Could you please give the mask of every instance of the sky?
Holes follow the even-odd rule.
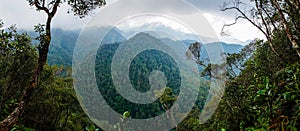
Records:
[[[263,35],[258,30],[245,20],[240,20],[237,24],[226,29],[230,36],[221,36],[220,33],[223,26],[225,24],[233,22],[238,13],[234,12],[222,12],[220,9],[224,2],[229,0],[187,0],[189,5],[184,5],[179,2],[173,2],[176,0],[128,0],[118,0],[107,0],[107,5],[102,9],[96,10],[91,16],[81,19],[72,14],[68,14],[67,11],[69,8],[67,4],[63,3],[60,7],[53,21],[52,26],[54,28],[61,28],[66,30],[83,29],[90,21],[94,20],[96,15],[106,11],[101,11],[111,7],[118,8],[107,13],[107,17],[120,17],[126,13],[130,13],[130,10],[136,9],[159,12],[164,12],[164,16],[174,16],[179,18],[196,17],[195,13],[195,9],[191,9],[190,6],[193,6],[200,11],[212,27],[215,33],[219,38],[222,41],[230,43],[234,43],[247,44],[244,42],[258,38],[264,39]],[[0,17],[4,22],[6,27],[15,24],[20,29],[32,30],[34,25],[45,22],[46,16],[42,11],[40,12],[36,11],[34,7],[29,7],[27,0],[0,0]],[[119,24],[119,27],[130,28],[153,22],[157,22],[159,21],[177,30],[189,33],[191,31],[180,26],[180,22],[171,22],[175,19],[167,19],[160,17],[154,17],[148,20],[134,19],[132,20],[128,19]],[[251,6],[250,0],[243,0],[247,5]],[[106,24],[112,22],[107,20]],[[102,19],[99,21],[106,21]]]

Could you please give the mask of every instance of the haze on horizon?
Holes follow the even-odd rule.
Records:
[[[220,7],[226,0],[220,0],[212,1],[206,0],[202,1],[196,0],[186,0],[194,6],[198,8],[211,25],[216,33],[220,40],[229,43],[237,43],[245,45],[248,40],[252,40],[256,38],[264,39],[263,35],[254,27],[246,21],[239,21],[239,23],[229,28],[230,36],[221,36],[220,33],[221,29],[224,24],[233,22],[236,14],[231,12],[221,12]],[[45,16],[44,12],[37,12],[34,8],[29,6],[27,0],[17,1],[19,2],[14,1],[0,0],[0,19],[4,21],[6,27],[15,24],[19,29],[32,30],[34,25],[45,22]],[[83,29],[88,22],[92,19],[94,15],[89,16],[83,19],[73,16],[73,14],[67,14],[68,7],[65,3],[59,10],[53,21],[52,28],[60,28],[64,30],[68,30]],[[189,31],[175,24],[170,24],[170,21],[161,19],[151,19],[153,20],[135,21],[129,21],[118,26],[124,29],[127,28],[136,28],[143,25],[151,23],[160,23],[167,26],[185,33],[190,33]],[[156,10],[167,10],[168,7],[144,3],[149,8]],[[190,14],[189,10],[179,10],[175,14],[181,15],[185,15]],[[107,0],[107,4],[105,7],[109,6],[118,0]],[[177,7],[170,7],[173,8],[180,9],[180,5]],[[123,5],[120,9],[127,9]],[[249,3],[248,0],[243,0],[244,2]],[[132,7],[140,5],[129,5]],[[149,2],[146,0],[142,1],[145,2]],[[99,8],[98,12],[102,10]],[[111,13],[114,14],[114,12]]]

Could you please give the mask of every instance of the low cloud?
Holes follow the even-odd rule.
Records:
[[[216,33],[220,33],[220,29],[224,23],[228,23],[232,22],[237,15],[237,13],[232,12],[221,12],[220,9],[224,2],[229,0],[163,0],[107,0],[108,5],[104,8],[109,8],[114,1],[120,4],[115,4],[117,10],[114,10],[110,12],[106,12],[108,16],[112,17],[121,17],[124,13],[128,13],[132,10],[137,9],[150,12],[153,11],[157,12],[161,12],[165,14],[175,14],[179,16],[193,16],[192,14],[197,12],[196,8],[191,8],[190,3],[191,4],[200,10],[208,20],[214,28]],[[34,7],[30,7],[26,0],[17,1],[9,0],[0,0],[0,19],[4,21],[6,27],[15,24],[21,29],[32,30],[34,25],[41,23],[45,23],[46,17],[45,13],[36,11]],[[89,21],[93,19],[96,14],[89,16],[84,19],[80,19],[72,14],[67,14],[67,10],[70,7],[65,3],[60,6],[59,10],[53,20],[52,27],[56,28],[60,28],[68,30],[73,29],[82,29]],[[240,39],[243,41],[257,37],[261,38],[261,34],[249,24],[245,21],[240,21],[240,23],[228,29],[232,32],[232,36]],[[249,0],[240,0],[247,4],[251,5]],[[100,19],[97,21],[108,21],[105,23],[110,23],[110,20]],[[98,12],[102,13],[103,8],[95,11],[95,13]],[[182,4],[187,1],[189,4]]]

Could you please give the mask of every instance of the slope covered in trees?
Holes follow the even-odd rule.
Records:
[[[294,130],[298,128],[299,118],[299,77],[300,60],[296,53],[288,44],[285,37],[277,37],[275,49],[280,49],[279,55],[285,57],[279,57],[273,53],[268,43],[258,40],[243,48],[239,53],[227,54],[227,64],[218,66],[225,66],[228,70],[228,80],[224,95],[219,107],[212,118],[205,124],[199,124],[198,117],[204,104],[203,101],[206,97],[205,90],[200,91],[199,101],[198,101],[188,117],[178,125],[177,130],[224,129],[237,129],[248,130],[260,129],[264,130],[273,129],[281,129]],[[94,128],[93,124],[83,112],[78,102],[73,89],[69,70],[63,67],[53,66],[46,66],[40,79],[39,85],[39,89],[34,92],[33,102],[28,107],[19,121],[12,129],[21,129],[56,130],[60,129],[81,130],[88,128]],[[34,62],[31,61],[36,61],[36,51],[30,43],[30,37],[25,34],[18,34],[13,27],[9,32],[3,30],[1,36],[2,40],[1,51],[1,69],[3,69],[1,76],[1,118],[5,117],[15,106],[24,89],[22,85],[26,84],[28,77],[33,72]],[[165,70],[168,76],[172,76],[168,85],[173,93],[163,96],[170,100],[176,97],[176,86],[180,80],[176,75],[176,68],[171,64],[172,60],[162,53],[152,50],[143,53],[137,56],[132,63],[131,69],[131,77],[132,83],[139,90],[143,91],[149,88],[148,82],[149,69],[158,69]],[[128,103],[123,105],[126,101],[122,100],[113,89],[109,87],[99,88],[113,108],[120,113],[129,111],[131,117],[141,118],[148,117],[153,117],[165,111],[163,104],[165,99],[158,99],[156,104],[149,107],[143,105],[135,106]],[[102,81],[97,81],[100,85],[110,81],[108,76],[109,72],[105,67],[109,66],[113,53],[120,43],[106,44],[99,48],[97,59],[99,65],[96,67],[97,75]],[[141,37],[153,37],[145,34],[132,40],[141,41]],[[140,73],[148,74],[144,77],[140,77]],[[68,72],[61,77],[60,72]],[[154,40],[157,38],[150,38]]]
[[[223,11],[234,9],[242,15],[236,19],[242,18],[247,19],[255,26],[259,28],[267,36],[267,41],[255,40],[238,52],[225,52],[227,63],[216,65],[203,62],[199,59],[198,64],[205,68],[201,74],[213,78],[212,68],[226,68],[228,72],[224,95],[214,115],[205,124],[199,124],[199,115],[202,111],[203,101],[206,96],[208,83],[202,83],[200,94],[195,106],[188,116],[172,130],[294,130],[299,130],[300,116],[300,89],[299,24],[300,2],[296,0],[285,0],[281,1],[269,0],[253,0],[255,7],[251,10],[252,18],[240,9],[241,2],[237,1],[232,7],[225,4]],[[73,88],[70,68],[44,65],[46,52],[40,49],[51,42],[47,38],[49,32],[45,32],[42,26],[37,26],[36,30],[41,33],[38,37],[39,46],[32,45],[29,35],[18,33],[14,27],[3,29],[3,23],[0,24],[0,120],[6,119],[3,129],[18,130],[96,130],[96,127],[85,114],[78,101]],[[99,85],[106,85],[99,89],[109,104],[117,111],[127,117],[138,118],[147,118],[156,116],[172,106],[177,106],[172,104],[177,99],[177,95],[180,90],[176,88],[179,84],[178,70],[172,59],[162,52],[151,50],[139,54],[132,62],[130,78],[135,88],[143,92],[149,89],[149,82],[147,78],[151,70],[158,69],[166,73],[168,79],[167,88],[161,97],[152,105],[137,105],[130,103],[121,97],[114,89],[111,83],[111,76],[109,68],[113,53],[120,43],[105,44],[98,50],[96,72],[97,77],[103,81],[97,80]],[[62,53],[59,59],[52,59],[53,63],[70,65],[70,60],[61,62],[61,56],[69,56],[73,47],[65,43],[74,42],[52,35],[52,42],[64,44],[59,46],[51,55]],[[201,54],[196,48],[203,45],[197,43],[191,43],[190,49],[194,55]],[[93,8],[81,11],[82,6],[74,9],[75,14],[82,16]],[[6,117],[19,110],[23,111],[15,117]],[[37,5],[38,10],[43,10],[36,1],[30,1],[32,5]],[[26,96],[28,84],[33,90],[29,92],[30,97]],[[26,109],[22,105],[23,95],[26,99]],[[70,34],[66,35],[72,38],[79,34]],[[34,75],[40,65],[43,69],[38,69],[38,76]],[[5,118],[12,118],[12,125],[9,119]],[[68,53],[64,52],[67,48]]]

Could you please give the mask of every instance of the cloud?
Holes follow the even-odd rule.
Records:
[[[108,4],[105,8],[109,8],[111,3],[115,4],[116,8],[117,9],[110,12],[106,12],[109,17],[109,14],[111,18],[118,17],[135,9],[140,9],[141,11],[145,11],[152,12],[150,11],[161,12],[167,14],[175,14],[179,16],[188,17],[193,17],[195,12],[195,8],[191,8],[188,4],[183,4],[178,0],[119,0],[116,5],[114,2],[118,0],[107,0]],[[46,17],[45,12],[37,12],[34,7],[30,7],[27,1],[25,0],[16,1],[12,0],[0,0],[0,17],[5,23],[6,27],[13,24],[16,24],[18,28],[32,30],[34,25],[41,23],[45,23]],[[223,2],[229,0],[185,0],[200,10],[211,24],[217,34],[219,33],[224,23],[229,23],[233,21],[237,13],[229,12],[221,12],[219,6],[222,6]],[[82,29],[93,17],[89,16],[84,19],[79,19],[78,17],[74,17],[73,14],[67,14],[67,10],[69,7],[66,3],[62,4],[53,20],[52,27],[56,28],[69,29]],[[248,39],[253,39],[256,37],[262,38],[260,33],[248,23],[245,21],[241,21],[236,25],[228,28],[231,33],[232,31],[232,37],[240,38],[243,42]],[[106,20],[100,18],[99,21],[107,21],[106,23],[110,24],[110,20]],[[94,12],[100,12],[104,9],[99,9]],[[248,0],[241,0],[246,3],[249,4]],[[138,24],[138,22],[132,22],[132,24]],[[139,22],[143,24],[143,21]],[[175,27],[176,25],[172,26]]]
[[[264,35],[255,27],[252,24],[245,20],[239,20],[238,23],[229,27],[225,28],[225,31],[230,35],[228,36],[221,36],[220,34],[224,24],[226,24],[234,22],[234,17],[229,17],[218,14],[212,14],[208,12],[204,12],[203,14],[210,23],[214,29],[218,36],[221,41],[227,42],[232,43],[230,42],[236,43],[239,41],[244,42],[241,44],[247,44],[249,43],[244,43],[247,41],[250,39],[258,38],[261,39],[265,39]]]
[[[46,20],[46,15],[43,11],[37,12],[39,11],[36,11],[35,7],[31,7],[26,0],[20,0],[16,1],[12,0],[0,0],[0,17],[4,22],[6,26],[10,26],[11,25],[16,24],[18,28],[26,29],[28,30],[32,30],[34,26],[35,25],[39,23],[44,24]],[[75,29],[82,28],[88,21],[90,17],[86,19],[80,19],[76,17],[75,18],[73,14],[67,14],[67,9],[69,9],[69,6],[65,3],[60,6],[60,7],[58,11],[53,20],[52,25],[53,27],[57,27],[65,29]]]
[[[24,0],[20,1],[13,1],[1,0],[0,9],[0,16],[1,18],[4,22],[6,26],[9,26],[15,24],[18,26],[16,27],[26,28],[33,27],[33,25],[44,21],[44,16],[40,13],[29,7],[28,3]]]
[[[192,32],[176,21],[174,20],[169,19],[165,17],[157,16],[141,16],[143,17],[138,17],[131,19],[128,20],[123,22],[116,26],[119,28],[125,30],[130,30],[141,29],[141,27],[145,30],[157,29],[158,27],[164,29],[163,27],[166,27],[186,33],[192,33]]]
[[[218,14],[222,13],[221,9],[224,3],[231,3],[231,5],[233,0],[185,0],[190,3],[202,11],[214,13],[218,13]],[[243,3],[243,6],[247,7],[252,6],[253,3],[248,0],[238,0]],[[235,14],[231,12],[230,13],[226,13],[227,16],[231,16]]]
[[[189,7],[191,6],[188,5],[183,3],[188,3],[184,0],[128,0],[124,1],[121,0],[119,1],[124,3],[120,4],[120,8],[134,9],[139,8],[140,8],[146,11],[166,12],[181,14],[186,14],[195,13],[195,10]]]
[[[196,7],[203,11],[220,11],[220,7],[218,6],[222,6],[224,1],[227,1],[225,0],[186,0],[195,6]]]
[[[46,16],[44,12],[40,12],[36,11],[34,7],[30,7],[26,0],[17,1],[9,0],[0,0],[0,17],[5,23],[9,25],[16,24],[18,28],[27,29],[33,29],[33,25],[40,23],[44,23],[46,19]],[[129,10],[139,8],[143,10],[174,13],[183,15],[193,13],[193,10],[188,7],[177,0],[125,0],[119,0],[122,4],[118,4],[118,10],[114,11],[120,14],[119,10]],[[59,10],[54,18],[52,25],[53,27],[57,27],[67,29],[74,29],[83,28],[86,23],[93,17],[89,16],[83,19],[80,19],[72,14],[66,14],[69,6],[65,3],[60,6]],[[107,0],[108,6],[110,6],[109,4],[113,3],[117,0]],[[100,10],[96,10],[95,13],[99,11]],[[109,13],[114,14],[113,11]]]

